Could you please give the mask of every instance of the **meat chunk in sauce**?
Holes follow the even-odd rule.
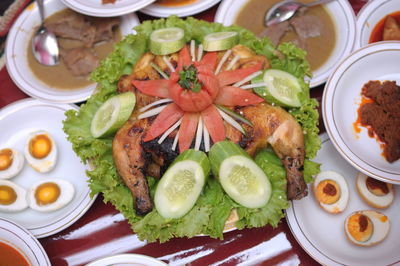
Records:
[[[400,26],[396,19],[390,16],[388,16],[386,20],[384,25],[383,36],[383,40],[400,40]]]
[[[78,76],[85,76],[91,73],[99,64],[99,58],[95,54],[90,48],[79,47],[74,49],[66,50],[61,50],[61,57],[63,58],[66,65],[73,75]]]

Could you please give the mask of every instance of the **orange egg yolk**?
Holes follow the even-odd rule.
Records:
[[[17,198],[17,195],[14,189],[10,187],[5,185],[1,185],[0,188],[0,204],[3,205],[9,205],[15,202]]]
[[[349,218],[347,228],[348,226],[348,231],[355,240],[359,242],[364,242],[370,239],[372,235],[373,231],[373,225],[371,221],[367,216],[363,214],[358,213],[353,215]]]
[[[316,194],[315,192],[318,201],[325,204],[332,204],[338,201],[340,197],[340,188],[338,184],[334,181],[329,179],[322,181],[318,184],[316,190]]]
[[[48,136],[44,134],[40,134],[31,139],[29,143],[29,150],[31,154],[34,158],[41,159],[46,157],[50,152],[52,148],[52,144],[51,141]]]
[[[35,198],[38,205],[46,205],[55,202],[58,198],[60,194],[60,189],[58,185],[54,183],[50,182],[49,182],[39,185],[35,192]]]
[[[0,150],[0,171],[8,169],[11,165],[13,160],[13,153],[11,149],[4,149]]]

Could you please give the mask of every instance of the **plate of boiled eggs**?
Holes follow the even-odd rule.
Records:
[[[321,164],[321,172],[314,177],[314,182],[309,185],[309,196],[299,201],[293,201],[290,207],[286,211],[288,224],[297,241],[315,260],[324,265],[392,265],[400,262],[400,254],[398,250],[400,243],[400,219],[397,218],[400,205],[400,186],[379,181],[359,172],[343,159],[335,149],[327,134],[320,135],[322,146],[314,160]]]
[[[75,105],[47,103],[36,99],[29,98],[12,103],[0,110],[0,127],[2,132],[0,136],[0,216],[15,222],[27,228],[35,237],[40,238],[48,236],[60,231],[72,224],[84,214],[92,204],[96,197],[90,197],[90,191],[85,173],[89,168],[81,162],[75,154],[62,129],[62,122],[65,118],[64,113],[70,109],[79,109]]]

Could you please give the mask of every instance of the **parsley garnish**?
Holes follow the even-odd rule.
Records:
[[[200,92],[201,88],[201,85],[197,77],[197,69],[193,66],[195,65],[191,65],[188,67],[183,67],[183,70],[179,72],[180,79],[178,82],[179,84],[182,88],[190,90],[194,92]]]

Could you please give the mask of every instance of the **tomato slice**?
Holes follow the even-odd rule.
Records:
[[[191,145],[196,132],[197,127],[199,119],[199,113],[190,113],[186,112],[183,117],[183,119],[179,129],[179,149],[180,153],[181,153],[187,149],[189,149]]]
[[[168,87],[169,87],[170,81],[165,79],[161,79],[157,80],[149,80],[143,81],[137,80],[133,80],[132,83],[139,91],[145,94],[150,96],[154,96],[164,98],[170,98]]]
[[[186,45],[179,51],[178,65],[175,72],[178,72],[182,70],[184,65],[186,67],[187,67],[191,65],[192,62],[188,47]]]
[[[199,80],[202,84],[202,90],[206,90],[213,100],[215,99],[219,92],[219,82],[216,77],[215,75],[207,75],[199,73],[197,76]]]
[[[214,143],[225,140],[225,129],[223,121],[221,116],[218,111],[214,105],[210,105],[208,108],[201,112],[201,115],[207,129],[210,135],[212,140]]]
[[[152,140],[156,138],[166,131],[168,129],[183,116],[184,112],[179,108],[179,106],[174,103],[170,103],[172,104],[167,105],[157,117],[152,124],[150,128],[147,132],[145,137],[143,140],[146,142]]]
[[[199,63],[199,65],[203,65],[207,66],[213,71],[214,71],[217,65],[217,61],[218,57],[216,52],[209,52],[205,54]]]
[[[199,92],[195,92],[182,88],[177,82],[169,87],[169,93],[174,102],[184,111],[189,112],[199,112],[203,110],[212,104],[213,100],[206,90],[202,90]]]
[[[235,87],[231,86],[227,86],[220,88],[220,92],[214,101],[214,103],[226,106],[231,106],[229,107],[237,106],[241,106],[254,105],[260,103],[264,101],[264,99],[256,95],[250,91]]]
[[[243,79],[253,73],[262,69],[262,64],[261,62],[252,66],[245,68],[234,70],[224,71],[220,72],[217,76],[219,83],[221,87],[235,83],[242,80]]]

